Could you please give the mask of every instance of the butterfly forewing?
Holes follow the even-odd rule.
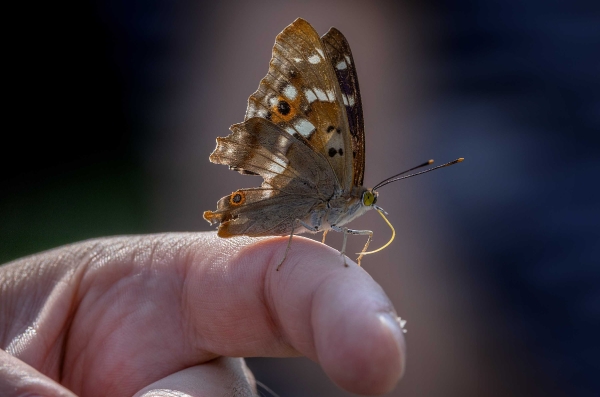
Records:
[[[349,44],[341,32],[335,28],[331,28],[322,38],[322,42],[337,78],[346,112],[350,131],[354,172],[353,179],[354,186],[362,186],[364,177],[365,157],[365,146],[364,123],[361,99],[357,74]]]
[[[256,117],[267,119],[289,134],[308,145],[328,162],[335,174],[338,188],[348,192],[353,186],[353,144],[349,132],[348,118],[338,80],[321,40],[315,30],[304,20],[298,19],[277,36],[268,73],[261,81],[258,89],[249,99],[246,120]]]
[[[231,127],[232,134],[223,138],[217,138],[217,146],[209,159],[214,163],[228,165],[232,168],[241,170],[262,176],[264,180],[263,187],[295,194],[312,196],[315,200],[328,198],[334,193],[335,177],[331,169],[323,158],[309,147],[267,120],[256,117]]]

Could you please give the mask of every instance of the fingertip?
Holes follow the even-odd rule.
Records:
[[[305,320],[312,322],[313,346],[313,354],[302,348],[298,350],[318,361],[328,375],[337,385],[350,392],[362,394],[381,394],[391,391],[403,376],[405,366],[406,348],[403,332],[391,303],[381,288],[363,268],[353,265],[350,259],[344,261],[337,250],[310,239],[299,238],[292,241],[292,247],[276,278],[281,279],[283,269],[287,293],[306,287],[311,296],[311,316]],[[285,254],[280,245],[280,249],[272,258],[275,267]],[[292,294],[301,297],[301,292]],[[275,241],[265,241],[266,245]],[[303,344],[295,344],[298,348]]]
[[[384,330],[387,330],[389,339],[391,339],[396,345],[399,361],[399,369],[397,372],[398,377],[395,383],[397,383],[404,375],[406,364],[406,346],[403,329],[400,323],[400,318],[395,315],[395,313],[382,313],[378,316]]]
[[[315,316],[315,342],[319,361],[330,378],[339,386],[354,393],[363,394],[382,394],[392,390],[403,375],[405,363],[405,343],[402,330],[390,302],[374,282],[375,286],[354,286],[352,294],[348,294],[342,302],[334,303],[338,307],[333,309],[324,307]],[[332,296],[327,296],[328,301],[336,302]]]

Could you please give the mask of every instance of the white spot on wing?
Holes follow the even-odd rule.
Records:
[[[344,70],[347,69],[347,63],[343,60],[336,65],[336,69],[340,70]]]
[[[347,54],[345,55],[344,56],[348,64],[351,65],[352,63],[350,58]]]
[[[309,121],[305,119],[299,119],[294,125],[300,134],[306,138],[310,138],[310,137],[315,130],[315,126]]]
[[[286,127],[285,130],[287,132],[291,135],[292,135],[297,131],[294,128],[290,127]]]
[[[316,49],[316,50],[322,58],[325,58],[323,51],[319,48]]]
[[[277,146],[281,151],[281,152],[285,153],[291,144],[293,142],[285,136],[284,135],[280,135],[277,139]]]
[[[287,159],[276,156],[275,155],[272,159],[272,161],[278,165],[278,166],[283,168],[284,169],[287,167],[288,163]]]
[[[272,195],[272,191],[267,189],[261,191],[260,196],[261,199],[266,199],[271,197]]]
[[[321,101],[330,102],[334,102],[334,94],[332,90],[325,91],[316,87],[312,89],[305,89],[305,95],[309,103],[311,103],[317,100]]]
[[[310,103],[314,102],[317,98],[315,94],[312,90],[308,89],[305,90],[305,95],[307,99],[308,102]]]
[[[317,64],[321,61],[321,57],[319,57],[319,55],[314,54],[316,55],[310,55],[312,56],[308,57],[308,61],[312,64]]]
[[[283,88],[283,93],[288,99],[293,100],[296,98],[297,94],[298,93],[296,88],[292,85],[286,85],[284,89]]]
[[[343,102],[345,106],[354,106],[355,102],[355,100],[353,96],[347,96],[346,94],[342,94]]]
[[[320,101],[328,101],[329,98],[328,98],[326,93],[321,89],[319,88],[315,88],[314,91],[317,96],[317,99]]]
[[[285,171],[285,167],[284,167],[280,164],[274,162],[267,165],[268,170],[274,173],[279,174],[283,173]]]
[[[326,94],[330,102],[334,102],[335,100],[335,98],[333,90],[328,90],[327,89]]]

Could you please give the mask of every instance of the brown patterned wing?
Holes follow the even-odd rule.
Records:
[[[204,218],[212,224],[220,222],[218,236],[229,237],[236,235],[261,236],[290,234],[296,219],[305,219],[315,205],[328,199],[333,194],[336,184],[336,177],[326,160],[308,146],[266,119],[256,117],[231,127],[232,134],[224,138],[217,138],[217,146],[210,158],[211,162],[227,165],[244,173],[254,173],[263,177],[264,181],[260,188],[239,190],[221,199],[218,203],[216,211],[205,211]]]
[[[352,143],[347,139],[349,128],[338,80],[317,33],[308,22],[302,19],[297,19],[277,36],[273,51],[268,73],[261,81],[258,90],[249,97],[246,120],[256,117],[267,119],[314,150],[328,163],[335,173],[338,187],[348,192],[352,187],[353,174]]]
[[[355,186],[363,186],[365,162],[365,146],[364,123],[361,99],[356,69],[349,44],[341,32],[335,28],[331,28],[321,39],[324,47],[335,72],[339,85],[348,120],[353,160],[353,182]]]
[[[224,238],[240,235],[245,235],[253,237],[276,235],[289,235],[294,227],[298,228],[295,219],[304,219],[315,203],[315,198],[298,196],[280,192],[275,189],[261,188],[252,188],[248,189],[241,189],[219,200],[216,212],[208,211],[204,212],[204,218],[212,224],[219,223],[218,236]]]

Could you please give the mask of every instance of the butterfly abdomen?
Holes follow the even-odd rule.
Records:
[[[363,206],[362,197],[362,191],[367,189],[362,188],[360,189],[354,189],[357,190],[348,196],[343,196],[330,201],[329,204],[330,209],[327,215],[327,222],[332,225],[341,226],[350,222],[363,214],[373,207],[364,205]]]

